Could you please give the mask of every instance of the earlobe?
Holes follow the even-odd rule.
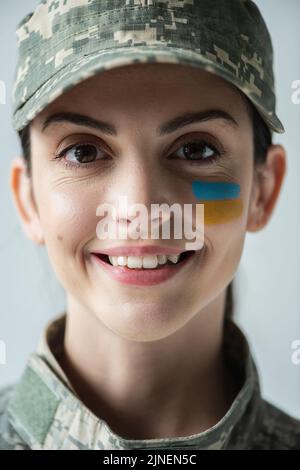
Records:
[[[271,216],[279,196],[286,170],[286,153],[284,148],[280,145],[271,145],[268,150],[265,164],[254,169],[254,178],[250,200],[247,225],[247,231],[252,232],[258,231],[265,227]]]
[[[42,229],[38,212],[33,193],[32,182],[31,178],[27,173],[26,161],[20,156],[14,159],[11,166],[10,181],[10,186],[14,202],[24,231],[29,238],[38,245],[44,244],[43,230]]]

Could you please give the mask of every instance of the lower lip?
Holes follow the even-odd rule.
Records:
[[[158,269],[135,269],[119,266],[118,267],[110,265],[101,259],[95,254],[91,253],[92,259],[106,270],[113,279],[125,284],[130,284],[143,286],[147,286],[159,284],[171,278],[184,270],[184,268],[191,264],[199,253],[196,251],[178,264],[174,264],[174,266],[166,265]]]

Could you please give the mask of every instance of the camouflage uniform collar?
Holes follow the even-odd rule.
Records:
[[[50,321],[46,326],[40,338],[36,353],[46,361],[48,365],[72,392],[76,395],[76,393],[71,383],[63,370],[59,364],[58,359],[61,355],[63,351],[63,341],[65,329],[66,315],[65,311],[63,313]]]
[[[238,369],[243,370],[244,380],[241,388],[224,417],[215,425],[203,432],[186,437],[133,440],[123,438],[114,432],[105,421],[93,414],[81,401],[70,387],[68,382],[58,373],[57,364],[48,344],[46,348],[42,341],[36,353],[30,355],[23,375],[16,388],[9,407],[12,425],[28,445],[33,449],[161,449],[181,448],[208,449],[224,449],[243,448],[247,449],[253,436],[261,398],[258,373],[246,338],[240,328],[233,321],[226,321],[225,326],[224,342],[227,356]],[[64,317],[60,317],[49,325],[44,334],[44,341],[51,338],[50,330],[57,331],[64,325]]]

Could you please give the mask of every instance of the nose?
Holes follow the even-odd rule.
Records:
[[[170,204],[170,196],[167,183],[167,176],[157,162],[150,161],[150,158],[145,158],[143,161],[133,162],[119,173],[114,191],[113,204],[115,208],[115,214],[114,218],[116,223],[125,224],[129,224],[137,217],[145,217],[144,222],[149,224],[154,223],[159,223],[160,216],[151,214],[151,204]]]

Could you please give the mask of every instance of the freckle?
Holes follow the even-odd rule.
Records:
[[[62,241],[63,239],[63,237],[59,235],[57,237],[58,240]]]

